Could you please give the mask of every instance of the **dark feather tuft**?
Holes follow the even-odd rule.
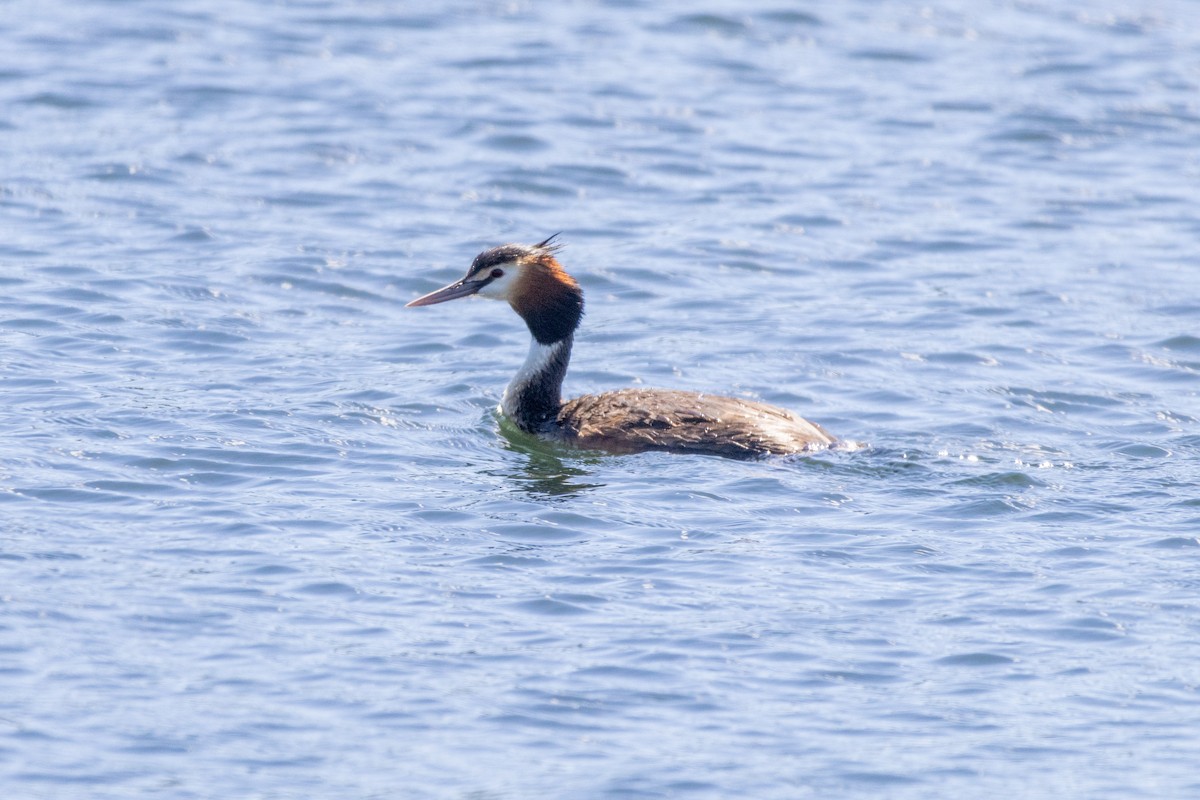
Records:
[[[561,232],[556,232],[534,246],[535,248],[547,251],[552,253],[560,250],[564,246],[562,243],[554,241],[561,235]]]

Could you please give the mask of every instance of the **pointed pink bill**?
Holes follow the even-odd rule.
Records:
[[[422,296],[408,303],[404,307],[414,307],[432,305],[472,295],[478,292],[487,281],[465,279],[456,282]]]

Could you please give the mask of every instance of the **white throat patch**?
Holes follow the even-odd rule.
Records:
[[[517,399],[520,393],[520,389],[534,382],[538,381],[558,355],[562,347],[569,346],[568,341],[561,341],[546,345],[542,344],[535,339],[531,339],[529,351],[525,362],[505,389],[498,409],[508,417],[513,418],[518,416],[516,407]]]

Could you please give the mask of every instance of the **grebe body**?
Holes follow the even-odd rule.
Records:
[[[625,389],[561,401],[561,387],[569,363],[574,335],[583,315],[583,291],[554,257],[559,247],[552,237],[533,246],[509,244],[483,251],[474,260],[463,279],[409,302],[408,306],[430,305],[473,295],[504,300],[524,319],[533,337],[526,361],[504,391],[499,410],[524,431],[586,448],[622,453],[656,450],[747,458],[818,451],[835,443],[834,438],[818,426],[782,408],[743,399],[683,391],[655,389]]]

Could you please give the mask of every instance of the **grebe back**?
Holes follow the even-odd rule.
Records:
[[[535,245],[506,244],[478,254],[463,279],[409,302],[408,307],[430,305],[473,295],[506,301],[525,321],[533,338],[526,361],[504,391],[499,410],[524,431],[568,442],[581,447],[623,453],[657,450],[741,458],[810,452],[827,448],[836,441],[820,427],[784,409],[755,401],[684,391],[652,389],[627,389],[578,397],[563,404],[560,389],[568,367],[574,335],[583,315],[583,292],[573,278],[564,271],[554,255],[560,247],[553,236]]]

